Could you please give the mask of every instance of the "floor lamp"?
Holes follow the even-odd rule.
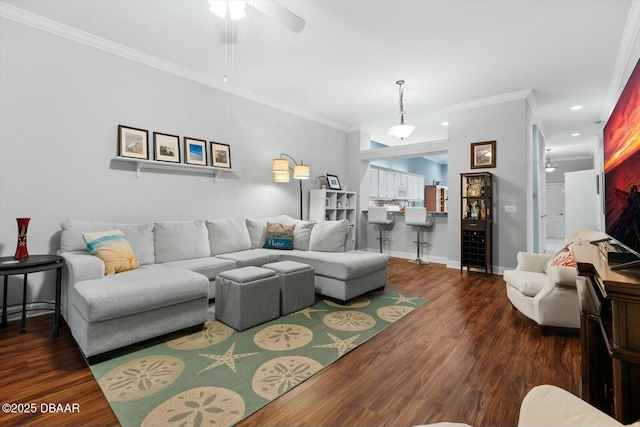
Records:
[[[299,180],[300,202],[300,219],[303,220],[303,204],[302,181],[310,178],[310,169],[309,165],[305,165],[301,160],[299,164],[293,157],[285,153],[281,153],[279,158],[273,160],[272,170],[274,175],[274,182],[290,182],[290,172],[293,172],[293,178]],[[294,164],[293,168],[290,167],[288,159],[283,158],[283,156],[288,157]]]

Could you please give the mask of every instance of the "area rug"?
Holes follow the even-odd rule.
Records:
[[[171,340],[93,365],[91,370],[122,426],[226,426],[235,424],[312,376],[423,304],[425,300],[393,292],[373,292],[340,306],[332,301],[318,299],[313,306],[239,333],[218,321],[207,322],[202,331]]]

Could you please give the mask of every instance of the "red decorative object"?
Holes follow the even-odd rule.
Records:
[[[30,219],[31,218],[16,218],[18,226],[18,240],[16,252],[14,256],[15,259],[21,259],[29,257],[27,246],[27,231]]]

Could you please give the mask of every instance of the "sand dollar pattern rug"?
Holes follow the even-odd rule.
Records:
[[[219,321],[207,321],[202,331],[158,344],[91,366],[91,370],[122,426],[231,426],[293,388],[425,303],[425,300],[393,292],[373,292],[342,305],[319,298],[313,306],[239,333]]]

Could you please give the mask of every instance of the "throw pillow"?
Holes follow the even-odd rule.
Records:
[[[549,268],[554,266],[575,267],[577,266],[573,251],[570,244],[559,251],[554,257],[549,260],[545,266],[544,271],[547,275],[549,271]]]
[[[266,235],[264,248],[273,249],[280,249],[289,250],[293,249],[293,244],[295,224],[267,223]]]
[[[121,272],[137,269],[139,264],[135,257],[132,249],[121,230],[112,230],[104,232],[92,232],[82,233],[83,239],[85,240],[88,251],[92,254],[100,258],[105,264],[105,274],[110,275]]]
[[[344,252],[346,240],[349,233],[349,225],[347,220],[341,220],[337,221],[322,221],[315,223],[311,232],[309,246],[309,250],[325,252]]]

